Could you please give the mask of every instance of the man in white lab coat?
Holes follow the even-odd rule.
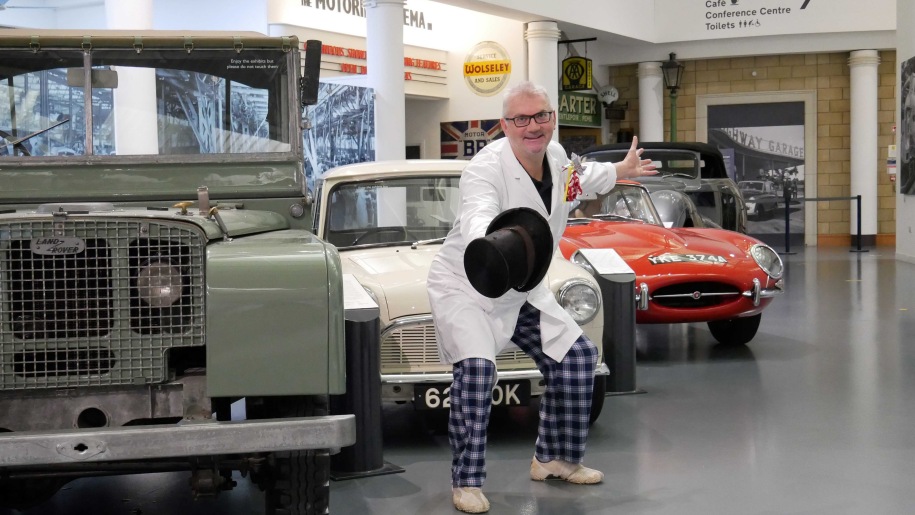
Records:
[[[455,223],[431,266],[427,284],[442,360],[454,365],[450,401],[449,438],[452,450],[452,491],[454,506],[462,512],[477,513],[487,512],[490,504],[481,490],[485,477],[486,432],[495,377],[495,355],[513,343],[534,359],[547,384],[540,402],[540,420],[535,454],[529,474],[532,480],[559,479],[580,484],[600,483],[602,472],[582,466],[598,350],[542,282],[527,291],[510,290],[498,298],[489,298],[477,292],[469,281],[464,266],[464,253],[471,240],[484,237],[492,219],[508,209],[524,207],[533,209],[549,222],[555,252],[567,221],[569,204],[578,193],[605,193],[613,187],[617,178],[629,178],[656,173],[649,160],[643,160],[636,139],[624,160],[616,164],[587,163],[581,172],[572,172],[564,149],[551,139],[556,126],[556,114],[545,89],[526,81],[506,91],[501,125],[506,137],[484,147],[464,169],[460,182],[461,202]]]

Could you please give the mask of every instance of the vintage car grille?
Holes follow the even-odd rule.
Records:
[[[440,363],[434,326],[430,317],[423,316],[393,323],[381,333],[381,374],[426,373],[438,373],[451,372],[451,365]],[[496,359],[498,370],[524,369],[535,369],[535,363],[521,351],[513,348],[498,355]]]
[[[728,284],[713,282],[693,282],[673,285],[661,288],[651,294],[651,301],[660,306],[671,308],[699,308],[715,306],[734,301],[740,297],[740,290]]]
[[[204,344],[204,260],[205,238],[199,228],[190,224],[154,221],[71,217],[63,220],[24,220],[0,222],[0,390],[51,388],[98,385],[158,383],[166,378],[166,351],[171,348]],[[150,263],[180,271],[181,290],[170,305],[152,306],[142,300],[138,283],[139,274]],[[50,255],[33,251],[32,240],[51,238],[81,239],[85,247],[81,252]]]

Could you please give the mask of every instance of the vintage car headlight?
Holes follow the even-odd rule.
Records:
[[[563,285],[559,290],[557,296],[559,303],[572,317],[579,325],[583,325],[589,322],[595,317],[601,306],[601,299],[599,291],[588,282],[581,280],[572,280]]]
[[[586,270],[587,272],[593,276],[597,275],[595,270],[590,263],[580,252],[576,250],[571,256],[570,261]]]
[[[771,248],[762,244],[755,244],[750,249],[750,254],[759,266],[770,276],[775,279],[781,278],[783,271],[783,264],[777,253]]]
[[[152,260],[139,270],[137,278],[137,288],[140,299],[151,307],[162,308],[173,305],[182,297],[183,279],[180,269],[167,260]]]

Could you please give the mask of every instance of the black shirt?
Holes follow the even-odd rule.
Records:
[[[528,174],[539,194],[545,206],[548,213],[551,212],[551,199],[552,181],[551,172],[546,157],[544,155],[542,180],[538,181],[534,179]]]

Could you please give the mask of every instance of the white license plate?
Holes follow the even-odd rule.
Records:
[[[510,381],[500,382],[492,389],[492,406],[525,406],[530,403],[531,391],[530,381],[523,381]],[[445,409],[450,409],[450,384],[430,384],[428,385],[415,385],[414,390],[414,404],[416,409],[424,410]]]

